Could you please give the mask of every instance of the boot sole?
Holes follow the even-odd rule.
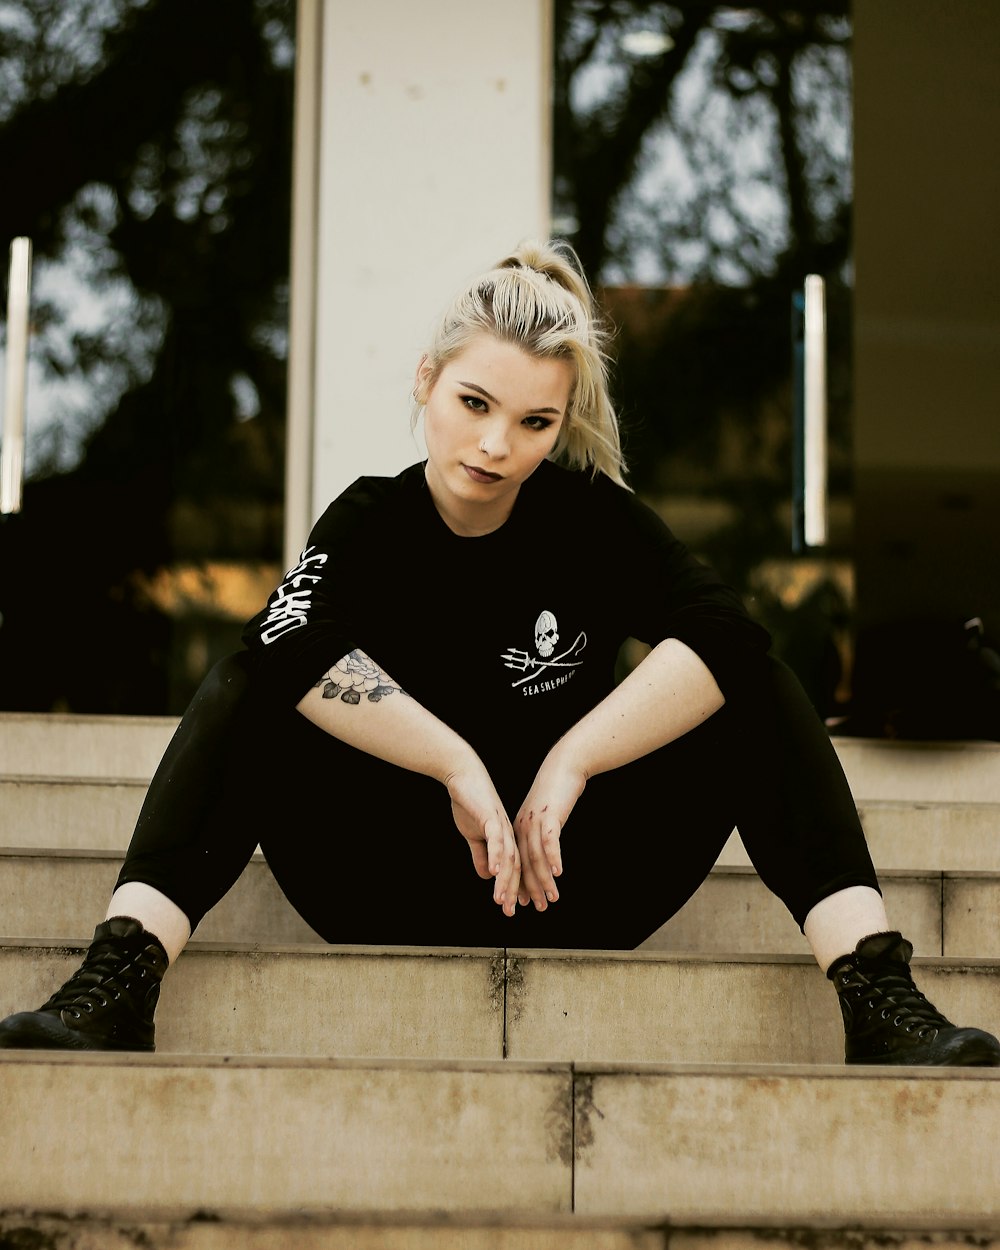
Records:
[[[155,1045],[123,1045],[90,1038],[83,1034],[67,1028],[58,1018],[36,1012],[23,1012],[9,1017],[0,1023],[0,1049],[37,1049],[93,1051],[153,1052]]]
[[[957,1034],[924,1046],[882,1055],[853,1057],[846,1060],[848,1065],[865,1065],[987,1067],[1000,1065],[1000,1044],[992,1035],[979,1030],[961,1030]]]

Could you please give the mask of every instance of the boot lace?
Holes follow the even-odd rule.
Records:
[[[83,964],[64,985],[53,994],[40,1010],[45,1011],[64,1011],[75,1019],[107,1007],[146,982],[157,978],[162,972],[158,965],[156,948],[145,947],[137,951],[123,951],[119,941],[94,942],[89,950]]]
[[[845,968],[839,979],[839,988],[869,1012],[869,1020],[877,1014],[884,1022],[892,1021],[893,1026],[915,1036],[922,1041],[932,1041],[942,1028],[951,1027],[950,1023],[926,998],[914,985],[907,966],[903,964],[904,971],[888,970],[883,966],[869,975],[854,967]]]

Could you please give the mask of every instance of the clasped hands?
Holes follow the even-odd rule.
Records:
[[[560,897],[556,880],[563,872],[560,843],[562,829],[588,781],[585,771],[553,748],[541,765],[512,825],[484,765],[479,760],[452,773],[446,781],[456,827],[469,844],[476,872],[482,879],[495,878],[493,898],[507,916],[513,916],[517,902],[526,907],[530,901],[541,912]]]

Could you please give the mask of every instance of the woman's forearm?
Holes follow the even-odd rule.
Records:
[[[721,708],[726,700],[708,667],[688,645],[671,637],[658,644],[616,688],[562,737],[553,752],[571,761],[587,778],[622,766],[686,734]]]
[[[512,827],[486,768],[472,747],[456,732],[406,693],[369,657],[357,649],[338,661],[297,704],[298,710],[319,728],[348,744],[395,765],[440,781],[447,789],[456,828],[469,844],[475,870],[481,878],[495,878],[493,898],[509,917],[514,914],[519,890],[520,862]],[[419,852],[413,839],[413,830],[401,830],[397,849],[419,861]]]
[[[688,733],[722,707],[725,699],[710,670],[692,649],[676,638],[667,639],[656,646],[622,683],[568,731],[547,754],[514,822],[520,853],[522,876],[519,898],[524,905],[530,899],[540,912],[561,896],[556,880],[562,873],[560,834],[590,777],[625,765]]]
[[[447,785],[450,777],[458,770],[479,762],[474,750],[458,733],[405,693],[379,665],[360,650],[353,651],[331,667],[297,705],[298,711],[321,729],[348,744],[395,765],[433,778]]]

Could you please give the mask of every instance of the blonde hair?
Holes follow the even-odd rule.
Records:
[[[430,374],[427,382],[432,386],[443,366],[462,351],[475,336],[486,332],[535,356],[571,360],[576,376],[566,416],[551,457],[573,468],[602,472],[623,487],[625,468],[617,419],[609,394],[607,345],[608,335],[574,249],[564,241],[525,242],[458,295],[440,321],[427,352]],[[423,405],[418,401],[412,418],[415,425]]]

